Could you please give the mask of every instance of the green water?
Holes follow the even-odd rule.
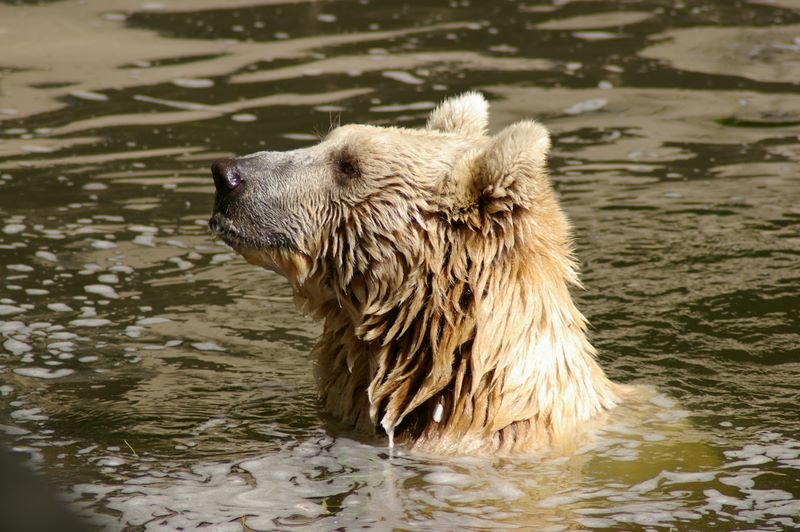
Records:
[[[110,529],[163,530],[212,526],[214,530],[461,529],[791,530],[800,527],[800,99],[800,4],[792,0],[760,1],[411,2],[321,2],[64,0],[59,2],[0,2],[0,438],[60,486],[79,509]],[[499,460],[390,455],[383,442],[366,441],[327,423],[316,402],[309,353],[320,328],[296,312],[285,280],[247,265],[210,236],[206,224],[213,199],[209,162],[221,156],[306,146],[334,121],[418,126],[441,98],[470,89],[483,91],[492,103],[492,130],[534,116],[553,131],[552,175],[573,224],[586,290],[575,295],[590,321],[602,364],[614,380],[655,386],[655,397],[617,410],[572,457],[538,456]]]

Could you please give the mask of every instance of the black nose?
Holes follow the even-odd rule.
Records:
[[[235,160],[231,159],[220,159],[213,162],[211,168],[212,173],[216,188],[219,193],[228,193],[240,187],[242,180],[239,169],[236,164]]]

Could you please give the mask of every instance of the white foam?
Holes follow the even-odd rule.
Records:
[[[704,483],[713,481],[716,478],[717,472],[677,472],[665,471],[664,475],[667,485],[681,483]]]
[[[149,317],[140,319],[135,323],[139,326],[142,326],[160,324],[173,321],[167,318],[159,317]]]
[[[82,269],[79,273],[85,275],[91,274],[97,272],[102,271],[103,267],[98,264],[94,263],[85,263]]]
[[[26,310],[17,306],[5,304],[0,304],[0,316],[4,316],[22,313]]]
[[[119,294],[110,286],[103,284],[93,284],[91,285],[84,286],[84,290],[88,293],[96,294],[109,299],[115,299],[119,298]]]
[[[125,221],[124,217],[119,215],[100,214],[96,214],[92,216],[92,218],[98,220],[112,222],[118,222],[120,223]]]
[[[155,245],[153,236],[149,235],[137,235],[132,241],[133,243],[141,246],[152,247]]]
[[[42,414],[42,409],[37,407],[33,407],[31,408],[25,408],[16,410],[11,412],[10,416],[14,419],[21,421],[43,421],[49,419],[46,415]]]
[[[467,487],[475,484],[475,479],[467,475],[449,472],[437,472],[433,473],[430,473],[424,476],[422,479],[431,484],[452,486],[459,487]]]
[[[117,457],[104,457],[106,458],[101,458],[96,462],[98,466],[109,467],[117,467],[126,463],[124,459]]]
[[[91,445],[87,447],[79,449],[76,453],[77,455],[81,455],[89,453],[94,450],[98,448],[99,446],[95,444],[96,445]]]
[[[70,95],[77,98],[89,101],[102,102],[108,101],[108,96],[98,92],[83,90],[70,91]]]
[[[28,288],[24,290],[27,295],[37,296],[49,294],[50,292],[49,290],[38,288]]]
[[[658,394],[650,398],[650,402],[655,405],[661,408],[673,408],[676,406],[676,402],[672,399],[663,394]]]
[[[8,224],[3,227],[2,231],[7,234],[17,234],[23,232],[26,228],[26,226],[22,224]]]
[[[70,321],[69,324],[78,327],[99,327],[107,325],[111,323],[109,319],[96,319],[89,318],[85,319],[78,319]]]
[[[607,100],[600,98],[595,98],[576,103],[569,107],[564,109],[564,113],[574,115],[597,111],[603,108],[608,104]]]
[[[68,305],[63,303],[51,303],[47,305],[47,309],[57,312],[72,312],[74,309]]]
[[[392,70],[388,71],[384,71],[382,74],[383,77],[406,84],[413,85],[419,85],[424,83],[424,80],[410,73],[403,71],[397,71]]]
[[[419,102],[414,102],[407,104],[389,104],[370,107],[370,112],[383,113],[390,113],[410,111],[418,111],[427,110],[435,108],[437,104],[435,102],[427,101],[421,101]]]
[[[209,79],[201,78],[179,78],[174,80],[173,79],[173,84],[180,87],[187,88],[211,88],[214,84],[213,80]]]
[[[57,342],[53,342],[47,345],[47,349],[52,349],[69,352],[75,350],[76,344],[72,342],[68,341],[59,341]]]
[[[127,229],[133,232],[144,233],[149,233],[154,234],[159,231],[158,227],[135,224],[127,227]]]
[[[183,259],[179,257],[171,257],[168,261],[173,263],[177,266],[179,270],[186,270],[191,269],[194,265],[190,262]]]
[[[257,120],[257,116],[253,114],[249,113],[239,113],[231,115],[231,119],[236,122],[243,123],[249,122],[253,122]]]
[[[613,528],[619,525],[616,521],[612,519],[602,518],[596,518],[585,517],[581,518],[577,518],[576,521],[583,526],[589,529],[609,528]],[[566,530],[566,528],[562,528],[559,530]]]
[[[132,267],[122,264],[116,264],[118,265],[111,266],[108,270],[113,273],[119,273],[130,274],[136,271]]]
[[[577,31],[572,33],[572,35],[577,38],[590,41],[605,40],[619,38],[621,35],[605,31]]]
[[[754,455],[742,460],[725,465],[730,468],[736,468],[746,466],[751,466],[762,465],[771,462],[773,459],[765,455]]]
[[[197,426],[196,428],[192,430],[192,434],[199,434],[207,432],[209,429],[225,425],[227,422],[227,420],[223,418],[212,418]]]
[[[64,377],[73,374],[74,370],[66,368],[63,368],[52,370],[48,368],[36,367],[26,367],[24,368],[18,368],[14,369],[14,373],[23,376],[44,379],[55,379]]]
[[[18,355],[29,351],[32,349],[30,345],[13,338],[7,338],[3,344],[3,348],[14,355]]]
[[[117,247],[116,243],[106,240],[92,240],[91,244],[93,248],[100,249],[112,249]]]
[[[48,334],[48,338],[56,340],[69,340],[74,339],[79,337],[75,334],[70,332],[65,331],[58,329],[60,330],[54,330]]]
[[[225,348],[220,346],[213,342],[197,342],[190,344],[195,348],[202,351],[225,351]]]
[[[229,261],[233,259],[232,255],[225,253],[221,253],[223,254],[216,254],[211,257],[211,264],[218,264],[223,263]]]

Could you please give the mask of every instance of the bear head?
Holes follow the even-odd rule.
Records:
[[[253,263],[283,274],[302,292],[331,299],[353,292],[353,282],[366,275],[380,280],[384,290],[396,289],[415,269],[440,254],[450,230],[479,231],[489,240],[514,238],[503,222],[517,210],[539,209],[544,216],[558,215],[544,166],[550,143],[546,129],[533,121],[518,122],[493,137],[487,136],[488,104],[482,95],[472,92],[446,101],[432,112],[424,129],[349,125],[334,128],[315,146],[284,152],[263,151],[234,159],[217,160],[211,167],[217,189],[210,226],[219,237]],[[560,221],[542,226],[566,233],[566,224]]]

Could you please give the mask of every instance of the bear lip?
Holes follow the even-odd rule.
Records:
[[[235,249],[250,248],[259,249],[270,248],[274,248],[290,250],[296,250],[290,238],[281,233],[277,233],[264,235],[259,238],[254,238],[245,234],[228,218],[221,213],[217,212],[211,218],[208,223],[209,228],[213,233],[227,244]]]
[[[208,223],[210,229],[213,233],[230,246],[235,247],[245,244],[249,239],[245,238],[234,224],[234,223],[220,213],[215,213],[211,218]]]

